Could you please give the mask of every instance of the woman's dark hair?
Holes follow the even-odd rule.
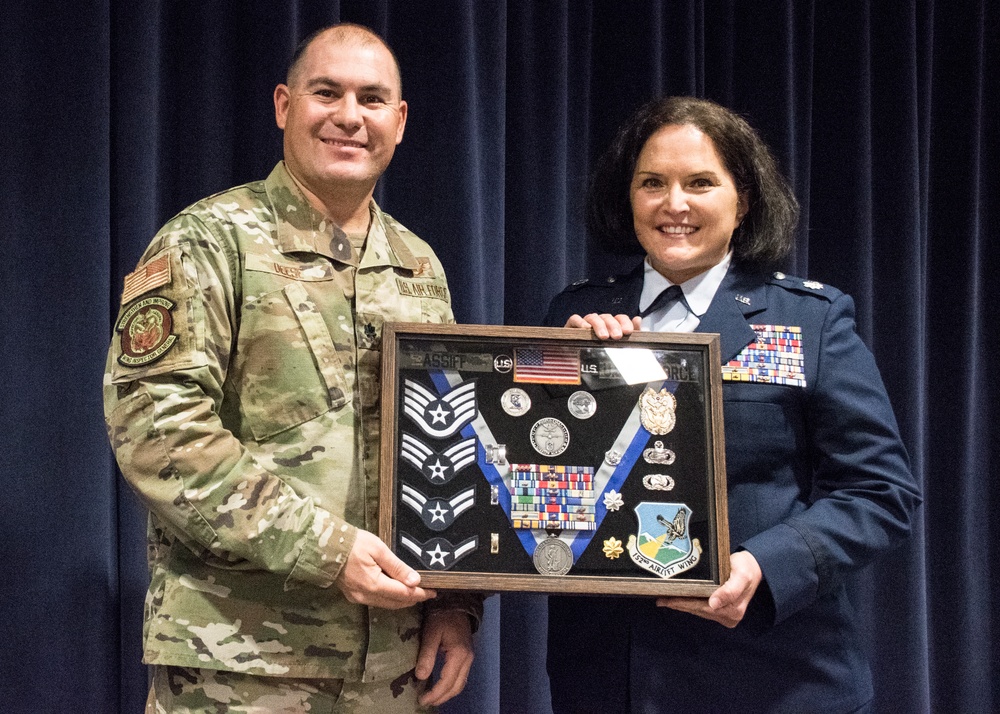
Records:
[[[709,100],[690,97],[668,97],[650,102],[639,108],[624,124],[598,162],[589,187],[586,206],[586,222],[589,233],[614,252],[628,252],[639,247],[633,224],[630,187],[638,157],[649,138],[664,125],[693,125],[711,139],[723,165],[733,177],[738,193],[746,198],[748,211],[732,236],[733,259],[741,264],[765,267],[779,263],[791,250],[794,238],[793,232],[798,219],[798,204],[789,185],[779,171],[773,157],[764,142],[746,121],[731,111]]]

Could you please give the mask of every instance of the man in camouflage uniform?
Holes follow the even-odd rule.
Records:
[[[159,231],[125,286],[104,382],[108,431],[121,470],[148,508],[151,581],[145,608],[144,659],[155,667],[147,712],[287,712],[422,711],[449,699],[463,689],[472,660],[471,633],[481,614],[481,598],[445,597],[419,587],[419,577],[370,532],[377,527],[380,341],[383,321],[454,322],[443,268],[429,246],[379,209],[371,195],[403,134],[407,111],[395,58],[380,38],[360,26],[339,24],[303,41],[274,97],[277,123],[284,131],[284,158],[267,179],[222,192],[186,208]],[[445,658],[438,681],[428,689],[427,680],[440,653]]]

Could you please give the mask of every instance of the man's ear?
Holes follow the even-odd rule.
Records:
[[[287,85],[283,84],[278,84],[275,89],[273,97],[274,101],[276,123],[279,128],[285,130],[288,108],[290,100],[290,91]]]

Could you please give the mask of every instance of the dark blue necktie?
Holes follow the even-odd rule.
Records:
[[[647,308],[639,312],[640,317],[645,317],[662,308],[666,309],[676,301],[684,301],[684,296],[683,291],[679,285],[671,285],[660,293]]]

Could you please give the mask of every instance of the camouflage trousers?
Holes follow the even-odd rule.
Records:
[[[412,675],[404,680],[371,684],[334,679],[302,679],[256,676],[224,671],[168,666],[153,666],[152,683],[144,714],[355,714],[375,712],[379,714],[407,714],[422,713],[433,714],[437,708],[420,706],[416,699],[427,689],[427,683],[415,679]]]

